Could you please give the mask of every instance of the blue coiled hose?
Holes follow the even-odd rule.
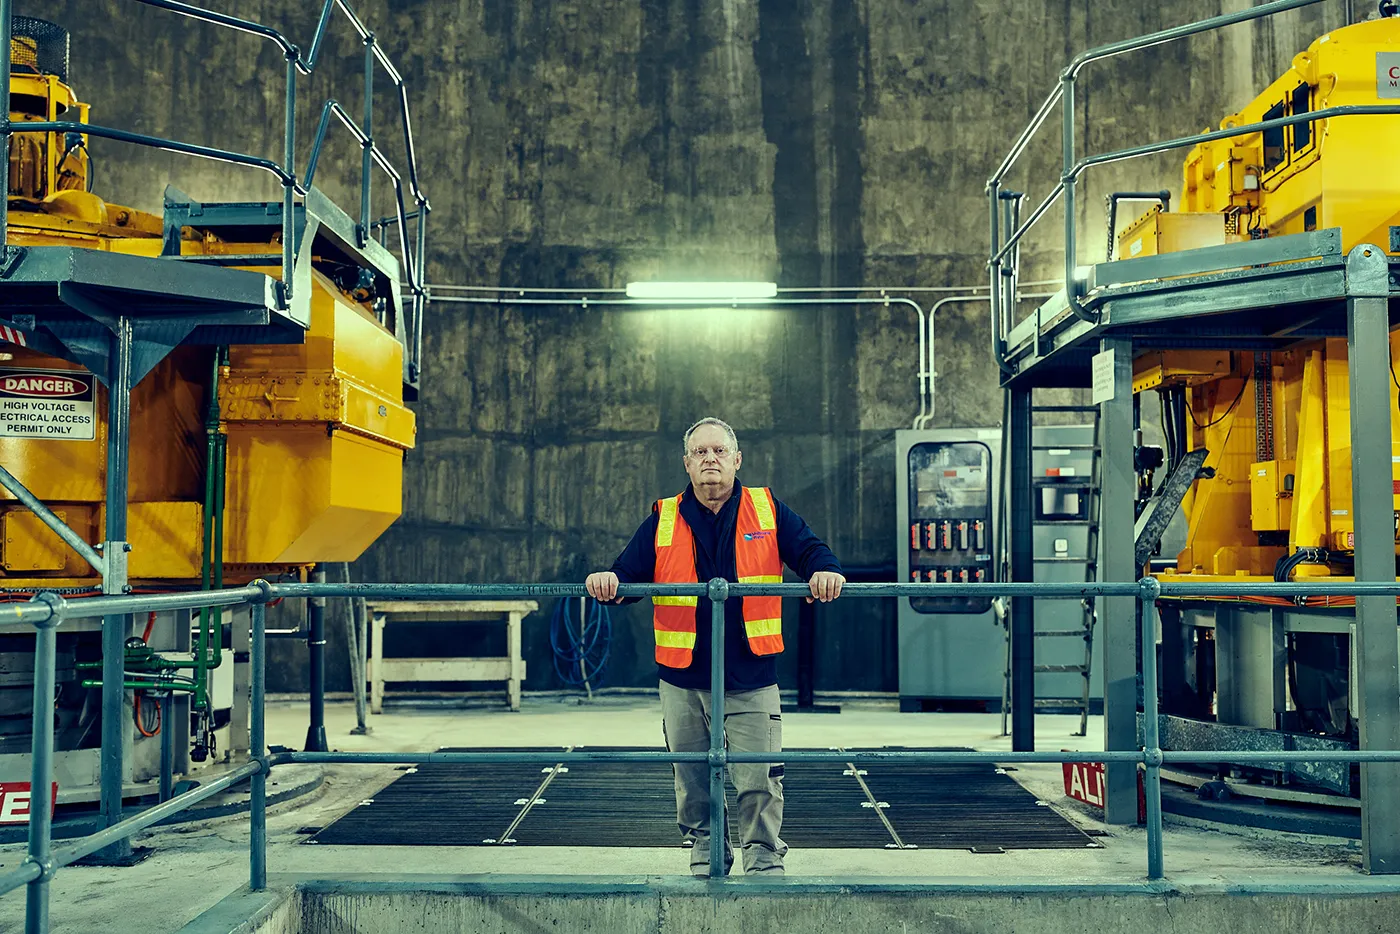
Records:
[[[602,683],[609,658],[612,634],[611,616],[607,607],[590,598],[585,598],[584,619],[581,632],[572,617],[573,597],[557,601],[551,622],[550,639],[556,673],[565,684],[572,686],[582,686],[586,683],[595,690]]]

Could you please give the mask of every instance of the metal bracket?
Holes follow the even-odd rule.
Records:
[[[1203,465],[1210,452],[1204,448],[1200,448],[1187,453],[1168,477],[1158,494],[1152,497],[1136,522],[1134,532],[1136,566],[1140,568],[1146,563],[1181,504],[1192,483],[1203,475]]]
[[[1352,248],[1347,255],[1345,267],[1346,277],[1346,294],[1350,297],[1389,297],[1389,264],[1386,254],[1379,246],[1363,243]]]
[[[103,592],[110,595],[130,594],[128,571],[128,555],[132,546],[126,541],[108,541],[103,543],[103,554],[105,566]]]

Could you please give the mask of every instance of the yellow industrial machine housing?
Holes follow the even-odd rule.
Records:
[[[1171,574],[1221,581],[1273,580],[1279,560],[1304,548],[1325,550],[1326,562],[1301,564],[1290,571],[1294,577],[1348,576],[1347,559],[1354,549],[1351,485],[1350,399],[1346,340],[1314,339],[1266,354],[1243,351],[1156,351],[1138,356],[1134,364],[1135,391],[1184,389],[1187,402],[1186,449],[1206,448],[1213,477],[1197,480],[1182,505],[1188,524],[1186,543]],[[1354,116],[1285,127],[1273,132],[1197,145],[1185,160],[1180,222],[1155,210],[1122,232],[1116,256],[1125,260],[1140,237],[1150,242],[1137,248],[1138,255],[1204,246],[1183,232],[1194,231],[1198,240],[1210,217],[1219,217],[1219,243],[1340,227],[1344,251],[1363,242],[1390,248],[1392,225],[1400,224],[1400,182],[1375,167],[1400,147],[1400,117]],[[1395,103],[1400,96],[1400,19],[1385,18],[1344,27],[1321,37],[1292,61],[1292,67],[1249,105],[1221,121],[1223,129],[1337,105]],[[1400,440],[1400,410],[1393,380],[1390,403],[1393,436]],[[1308,598],[1308,605],[1348,605],[1352,598]],[[1391,360],[1400,355],[1400,343],[1392,332]],[[1392,463],[1400,469],[1400,445],[1392,445]],[[1395,61],[1394,78],[1385,62]]]
[[[401,513],[403,453],[415,443],[415,416],[403,404],[403,346],[377,313],[373,298],[339,284],[345,256],[322,257],[312,243],[310,320],[304,344],[229,346],[225,363],[217,366],[210,348],[178,347],[134,387],[131,403],[129,574],[134,588],[187,584],[201,578],[207,471],[206,413],[210,386],[217,371],[218,431],[227,437],[223,525],[223,577],[232,582],[281,573],[299,574],[314,561],[354,561]],[[26,132],[15,130],[8,160],[9,244],[64,245],[152,257],[162,254],[163,218],[105,200],[87,191],[90,169],[85,136]],[[106,390],[75,363],[37,352],[11,333],[12,342],[0,343],[0,368],[60,371],[94,383],[94,440],[0,437],[0,462],[89,542],[101,541],[106,460]],[[101,577],[6,492],[0,489],[0,589],[15,591],[58,588],[97,589]],[[11,121],[87,120],[89,108],[59,77],[24,67],[34,53],[31,41],[17,35],[12,43]],[[192,224],[179,231],[183,256],[251,257],[241,268],[280,278],[281,266],[268,267],[266,257],[281,252],[280,234],[265,242],[232,242]]]
[[[1400,148],[1400,121],[1392,116],[1352,116],[1293,125],[1244,137],[1196,145],[1185,161],[1182,209],[1187,212],[1214,212],[1224,214],[1228,233],[1271,236],[1337,227],[1343,230],[1343,251],[1359,243],[1390,244],[1389,229],[1400,215],[1400,183],[1380,168],[1387,154]],[[1400,64],[1392,78],[1386,55],[1400,52],[1400,25],[1389,17],[1340,28],[1319,38],[1291,61],[1293,66],[1244,109],[1221,120],[1222,129],[1339,106],[1392,103],[1400,97]]]

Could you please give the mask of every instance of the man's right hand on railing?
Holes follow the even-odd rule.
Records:
[[[618,602],[617,591],[619,580],[615,573],[609,572],[598,572],[591,574],[586,578],[585,585],[587,593],[596,600],[603,603]]]

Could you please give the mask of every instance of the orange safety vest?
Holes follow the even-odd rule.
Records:
[[[781,583],[782,565],[777,542],[776,517],[770,489],[743,487],[735,527],[736,576],[739,583]],[[698,580],[695,565],[693,533],[678,510],[682,494],[658,501],[654,507],[658,515],[653,582],[660,583],[694,583]],[[691,665],[696,636],[697,597],[652,597],[657,663],[672,668],[687,668]],[[743,597],[743,617],[749,647],[756,656],[776,655],[783,652],[781,598],[776,596]]]

